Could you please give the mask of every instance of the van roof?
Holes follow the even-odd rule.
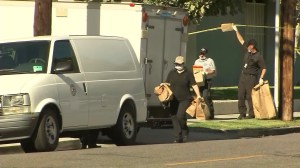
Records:
[[[125,39],[125,38],[117,36],[110,36],[98,35],[100,36],[94,35],[62,35],[58,35],[50,36],[52,35],[48,35],[46,36],[39,36],[23,38],[8,39],[4,40],[0,40],[0,43],[12,42],[21,41],[30,41],[47,40],[57,40],[74,39],[84,39],[89,38],[89,39],[93,38],[98,39]]]

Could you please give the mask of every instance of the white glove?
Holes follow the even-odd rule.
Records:
[[[197,96],[196,100],[199,101],[204,101],[204,98],[201,96]]]
[[[164,83],[160,83],[160,86],[167,85],[167,86],[171,86],[171,84],[169,83],[162,82]]]
[[[237,32],[238,30],[236,25],[232,24],[232,29]]]
[[[259,84],[262,85],[263,85],[264,81],[263,78],[260,78],[259,80]]]

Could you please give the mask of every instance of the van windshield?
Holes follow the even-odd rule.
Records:
[[[50,46],[50,41],[44,40],[42,41],[27,41],[7,43],[0,43],[0,75],[14,74],[27,73],[47,73],[48,58]]]

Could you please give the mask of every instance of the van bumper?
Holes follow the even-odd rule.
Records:
[[[0,116],[0,141],[7,141],[18,140],[26,138],[29,138],[32,134],[37,123],[38,119],[38,117],[40,113],[32,113],[28,114],[20,114],[16,115]]]

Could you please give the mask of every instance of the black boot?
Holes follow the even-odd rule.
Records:
[[[238,120],[245,119],[247,117],[244,115],[240,114],[238,118],[237,117]]]

